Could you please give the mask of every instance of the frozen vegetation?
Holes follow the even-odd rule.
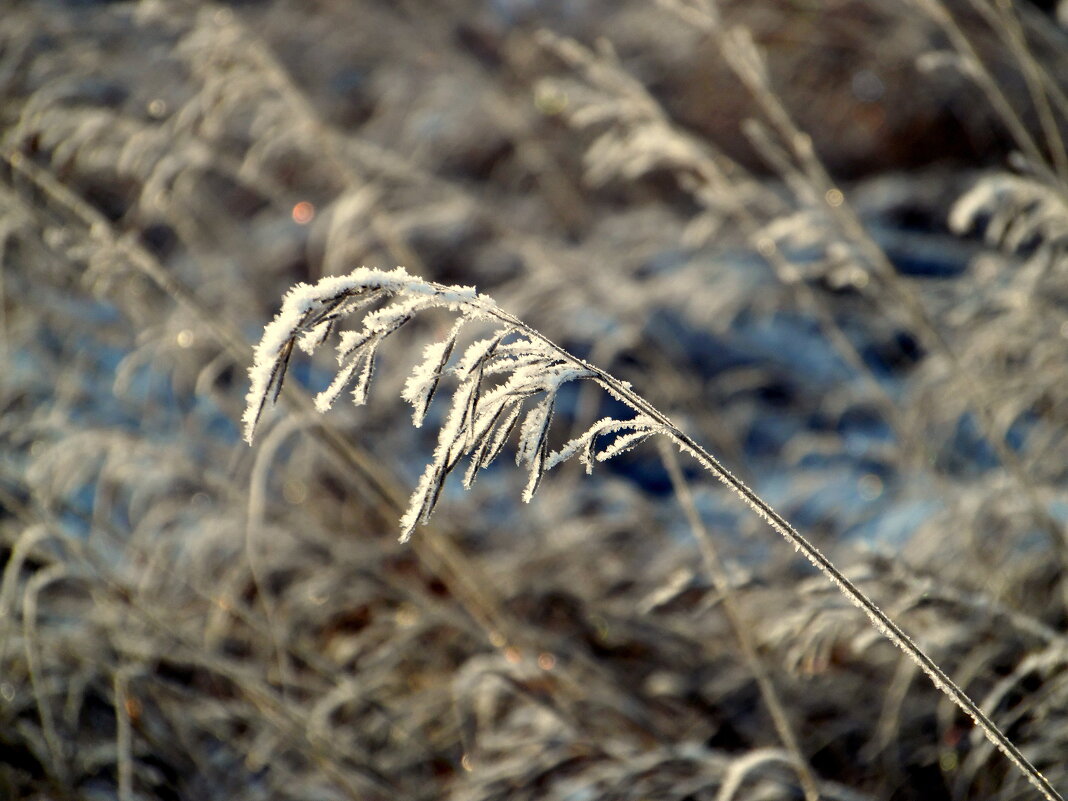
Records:
[[[675,2],[177,3],[24,2],[0,16],[0,799],[568,799],[1058,799],[1068,788],[1068,45],[1063,6],[978,0],[849,0],[827,4]]]

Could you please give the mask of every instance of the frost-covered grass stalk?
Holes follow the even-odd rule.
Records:
[[[479,472],[501,454],[514,431],[518,430],[516,461],[530,471],[522,499],[529,502],[547,470],[577,455],[589,472],[594,465],[633,448],[653,435],[663,436],[724,483],[800,552],[866,614],[873,625],[927,674],[935,686],[970,716],[987,736],[1050,801],[1059,801],[1062,797],[1020,751],[920,647],[783,517],[625,382],[572,355],[471,287],[445,286],[413,277],[402,269],[384,271],[362,268],[344,276],[327,277],[314,285],[299,284],[288,293],[278,316],[268,325],[256,350],[244,419],[244,436],[250,443],[266,405],[278,398],[295,345],[309,353],[326,342],[341,319],[372,306],[359,330],[340,333],[337,346],[338,370],[333,382],[315,399],[318,410],[326,412],[349,386],[355,403],[365,404],[380,343],[421,312],[439,307],[459,315],[447,337],[428,345],[402,392],[413,408],[415,425],[420,426],[444,377],[456,382],[432,459],[420,479],[401,522],[401,540],[407,540],[418,525],[429,520],[448,475],[467,457],[464,485],[469,488]],[[548,436],[560,387],[577,380],[591,380],[635,413],[630,419],[603,418],[553,452]],[[471,323],[490,328],[490,335],[470,342],[454,360],[460,336]]]

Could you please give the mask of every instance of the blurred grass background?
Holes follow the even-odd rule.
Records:
[[[642,2],[254,2],[223,4],[156,2],[9,2],[0,20],[0,799],[799,799],[804,790],[724,615],[725,594],[738,605],[823,796],[847,799],[1019,798],[1033,792],[838,594],[719,489],[689,472],[696,505],[727,564],[728,587],[712,580],[654,448],[584,476],[565,467],[523,508],[518,470],[494,469],[472,493],[449,490],[434,523],[401,547],[395,523],[433,445],[432,434],[411,428],[395,396],[432,323],[384,355],[370,405],[313,415],[305,398],[331,378],[330,361],[295,364],[286,403],[251,451],[237,437],[251,348],[290,284],[367,266],[403,266],[437,281],[474,284],[565,347],[630,381],[843,565],[984,707],[1059,788],[1068,784],[1068,683],[1065,668],[1068,275],[1063,144],[1068,38],[1053,6],[875,0],[722,3],[722,31],[743,25],[766,57],[768,94],[755,93],[716,33],[668,9]],[[560,438],[613,410],[606,399],[578,393],[560,405]],[[978,197],[964,227],[948,225],[957,198],[1013,164],[1017,181]],[[959,30],[1016,114],[1016,128],[954,38]],[[792,135],[768,115],[771,97],[809,138]],[[826,175],[801,158],[809,141]]]

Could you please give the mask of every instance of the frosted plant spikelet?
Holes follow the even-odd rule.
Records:
[[[993,722],[898,625],[781,515],[627,384],[572,355],[470,287],[448,287],[413,277],[402,269],[383,271],[360,268],[348,275],[325,278],[314,285],[299,284],[286,295],[281,311],[266,328],[254,355],[243,421],[245,438],[250,442],[266,405],[278,398],[295,344],[310,352],[326,342],[338,320],[370,302],[393,301],[366,316],[361,332],[342,334],[338,351],[339,370],[329,388],[316,401],[322,411],[355,379],[354,401],[363,403],[372,377],[374,355],[382,342],[419,313],[438,307],[460,315],[445,341],[428,346],[401,394],[414,408],[414,421],[419,426],[443,377],[450,373],[457,380],[432,458],[414,490],[400,524],[402,542],[431,517],[448,475],[465,456],[471,460],[463,480],[466,487],[503,450],[514,428],[519,427],[517,462],[527,465],[528,478],[522,499],[529,501],[548,469],[578,454],[586,468],[631,449],[652,435],[663,436],[716,477],[793,546],[866,615],[874,628],[900,649],[929,677],[934,685],[975,721],[984,734],[1049,801],[1061,801],[1061,796]],[[590,380],[635,413],[631,420],[602,419],[554,453],[549,451],[549,435],[559,387],[576,380]],[[478,321],[493,328],[492,335],[469,343],[455,368],[447,368],[459,337],[467,324]],[[990,193],[985,188],[958,210],[956,224],[964,225],[987,200]],[[615,439],[598,452],[598,438],[615,433]],[[1044,215],[1033,227],[1046,224]]]

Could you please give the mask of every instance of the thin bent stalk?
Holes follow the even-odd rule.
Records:
[[[364,403],[378,343],[420,311],[441,306],[462,315],[449,340],[428,346],[413,389],[404,396],[416,407],[418,424],[450,358],[457,333],[465,320],[485,320],[503,325],[494,337],[473,342],[455,370],[461,379],[446,423],[439,433],[439,445],[402,522],[402,539],[407,539],[415,527],[429,518],[447,475],[466,453],[472,456],[472,468],[464,482],[469,485],[478,467],[491,461],[517,423],[522,401],[543,393],[546,397],[531,410],[520,429],[519,459],[529,463],[532,475],[523,499],[528,501],[545,471],[569,455],[547,453],[545,433],[550,425],[555,392],[561,384],[576,379],[590,379],[638,415],[633,421],[602,420],[591,428],[586,442],[588,458],[600,432],[633,429],[596,457],[602,461],[651,435],[660,433],[733,491],[867,615],[872,625],[928,675],[934,685],[975,721],[984,734],[1049,801],[1064,799],[995,724],[906,633],[782,516],[628,384],[568,352],[473,288],[448,286],[418,279],[399,269],[388,273],[362,268],[347,276],[325,278],[316,286],[301,285],[291,292],[277,318],[266,329],[249,372],[252,380],[244,422],[249,443],[266,403],[279,392],[295,344],[310,352],[324,341],[337,321],[371,299],[397,298],[399,302],[366,315],[365,331],[341,334],[338,377],[315,403],[321,412],[330,406],[347,382],[356,381],[355,402]],[[490,357],[513,334],[529,343],[513,361],[513,380],[487,393],[495,396],[497,412],[480,416],[480,385]],[[508,395],[521,397],[507,423],[497,428]],[[545,374],[541,381],[534,374],[539,370]],[[486,457],[487,445],[494,455]]]
[[[841,593],[865,613],[874,627],[927,674],[933,684],[971,718],[986,736],[1028,779],[1050,801],[1065,801],[1061,795],[968,695],[961,690],[926,652],[921,648],[861,590],[842,574],[835,565],[785,519],[701,446],[681,430],[666,416],[625,384],[604,371],[572,355],[511,314],[495,309],[489,313],[552,348],[561,357],[593,373],[595,381],[614,397],[663,426],[661,433],[735,493],[837,587]]]
[[[1050,801],[1064,801],[1062,796],[974,701],[950,679],[934,660],[919,646],[857,586],[844,576],[840,570],[781,515],[702,447],[676,426],[666,415],[621,381],[596,367],[570,354],[516,317],[500,310],[494,310],[493,315],[551,347],[561,357],[595,374],[595,379],[605,391],[663,426],[662,434],[728,487],[758,515],[763,518],[841,591],[844,595],[864,612],[873,626],[887,639],[903,651],[930,679],[933,684],[970,717],[986,736],[1026,777]]]

